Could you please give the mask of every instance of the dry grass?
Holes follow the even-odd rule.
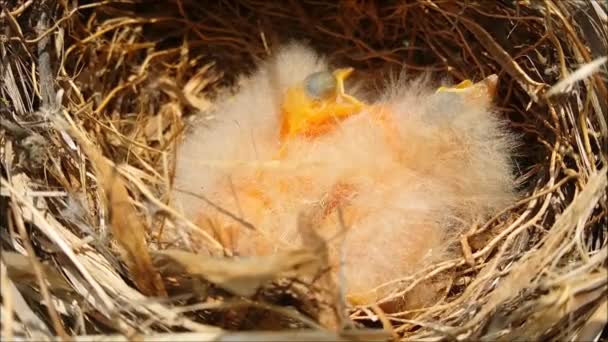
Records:
[[[203,340],[364,339],[535,340],[594,339],[606,321],[608,229],[607,184],[608,107],[605,55],[608,45],[606,10],[602,2],[564,1],[518,1],[412,0],[399,5],[379,5],[371,1],[220,1],[203,5],[193,0],[155,1],[4,1],[0,16],[1,32],[0,152],[1,174],[0,208],[1,264],[1,319],[3,340],[56,337],[87,341],[109,333],[109,340],[148,335],[144,340],[180,339]],[[500,77],[499,106],[525,144],[516,159],[525,197],[490,220],[474,226],[461,238],[463,257],[441,263],[408,278],[397,279],[403,294],[421,281],[449,272],[454,277],[441,302],[415,312],[384,313],[376,306],[338,310],[338,320],[362,327],[384,327],[386,335],[363,330],[328,332],[316,323],[324,305],[341,308],[339,301],[318,295],[323,287],[282,280],[266,284],[286,271],[299,271],[299,258],[244,275],[238,265],[218,275],[218,265],[190,269],[188,262],[167,267],[164,249],[190,249],[194,238],[222,251],[224,247],[172,209],[169,195],[174,167],[175,143],[190,113],[209,109],[216,91],[268,55],[272,48],[288,39],[307,40],[334,62],[351,65],[372,82],[403,69],[412,75],[427,70],[459,81],[467,78],[478,80],[495,72]],[[299,329],[280,332],[235,333],[230,330],[268,330],[289,327]],[[244,288],[243,294],[257,293],[251,298],[236,297],[221,289]]]

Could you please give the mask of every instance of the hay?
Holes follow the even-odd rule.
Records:
[[[377,307],[349,308],[347,315],[359,327],[383,327],[396,339],[499,340],[594,339],[606,321],[608,231],[607,182],[608,109],[605,56],[608,46],[606,7],[601,2],[565,1],[440,1],[414,0],[399,4],[379,5],[375,2],[291,1],[224,1],[202,5],[196,1],[118,1],[80,2],[28,1],[3,1],[2,23],[0,117],[2,288],[2,340],[77,336],[88,341],[110,333],[109,339],[147,335],[146,339],[249,340],[380,338],[388,337],[364,330],[327,332],[314,322],[320,306],[317,288],[282,280],[266,285],[251,299],[235,297],[182,270],[167,274],[159,264],[159,250],[174,248],[189,249],[194,235],[223,250],[213,237],[205,236],[171,206],[169,195],[174,167],[175,143],[191,113],[208,110],[216,92],[288,39],[306,40],[336,63],[351,65],[372,83],[404,69],[410,75],[428,71],[460,81],[467,78],[477,80],[496,72],[499,76],[498,105],[524,143],[516,159],[525,197],[490,220],[471,227],[461,240],[463,257],[438,264],[409,278],[395,279],[404,294],[421,281],[450,271],[454,276],[441,301],[415,312],[384,313]],[[234,333],[228,330],[268,330],[288,327],[298,329],[279,332]]]

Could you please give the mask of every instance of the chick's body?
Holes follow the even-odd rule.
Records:
[[[210,127],[196,126],[179,151],[176,187],[203,194],[216,204],[256,226],[254,231],[195,198],[177,191],[177,199],[200,226],[216,234],[227,247],[242,255],[264,255],[285,248],[301,246],[302,240],[297,225],[299,214],[312,208],[316,210],[314,227],[330,244],[330,264],[336,269],[343,252],[344,287],[352,304],[364,304],[375,301],[384,294],[372,291],[377,285],[410,275],[433,262],[452,256],[449,246],[454,237],[475,219],[487,217],[513,199],[513,185],[508,154],[512,142],[490,109],[493,81],[468,87],[462,92],[434,91],[421,81],[389,87],[383,96],[369,106],[355,103],[352,112],[335,119],[333,126],[324,121],[324,129],[313,136],[305,134],[285,136],[285,101],[290,89],[301,86],[310,74],[328,69],[327,64],[310,50],[298,45],[289,45],[243,82],[238,93],[218,103],[216,121]],[[344,221],[342,226],[337,214],[338,206],[342,210]],[[337,99],[341,109],[346,108],[342,99]],[[314,102],[327,111],[326,104]],[[419,291],[417,296],[429,295]]]

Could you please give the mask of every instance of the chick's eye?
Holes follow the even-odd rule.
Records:
[[[305,80],[305,88],[307,95],[315,99],[322,99],[327,97],[331,95],[335,90],[337,85],[337,81],[333,74],[327,71],[322,71],[310,74]]]

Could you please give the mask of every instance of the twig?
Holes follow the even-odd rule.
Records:
[[[54,82],[51,64],[51,57],[49,52],[50,48],[49,44],[50,40],[48,36],[44,36],[37,44],[38,54],[38,61],[39,83],[42,100],[42,107],[46,109],[45,113],[49,113],[56,108],[56,95],[54,89]],[[39,18],[36,26],[36,30],[40,35],[47,30],[49,21],[48,8],[50,6],[50,2],[45,0],[40,2],[38,6]]]

